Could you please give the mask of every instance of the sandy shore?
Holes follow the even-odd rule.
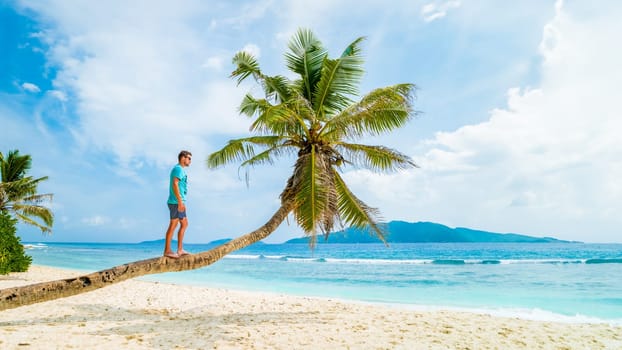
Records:
[[[573,324],[533,321],[454,311],[414,311],[382,306],[352,303],[331,300],[166,284],[133,280],[81,295],[0,312],[0,349],[622,349],[622,327],[603,324]],[[34,266],[26,273],[16,273],[0,277],[0,289],[40,281],[70,277],[79,273],[71,271]]]

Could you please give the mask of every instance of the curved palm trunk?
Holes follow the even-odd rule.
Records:
[[[0,311],[17,307],[79,294],[108,286],[129,279],[150,274],[189,270],[195,269],[210,265],[219,260],[227,254],[248,246],[267,237],[285,220],[293,205],[289,202],[283,204],[267,223],[258,229],[245,235],[232,240],[211,250],[174,259],[159,257],[130,263],[73,278],[46,282],[0,290]]]

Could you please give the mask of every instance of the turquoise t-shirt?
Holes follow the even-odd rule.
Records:
[[[179,204],[173,190],[174,178],[178,178],[180,182],[178,182],[180,194],[183,202],[186,203],[187,183],[187,175],[181,165],[177,163],[173,168],[170,175],[169,194],[167,203],[172,204]]]

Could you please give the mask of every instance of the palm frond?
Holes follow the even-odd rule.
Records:
[[[263,135],[288,135],[291,137],[295,135],[301,136],[301,137],[308,134],[308,129],[300,114],[291,109],[289,105],[283,103],[275,106],[270,106],[257,117],[250,127],[250,130]],[[292,107],[297,108],[299,107],[294,105]]]
[[[378,135],[404,126],[416,113],[413,111],[412,104],[414,97],[415,86],[412,84],[399,84],[392,86],[373,90],[357,103],[347,108],[343,112],[326,122],[321,132],[327,138],[333,140],[338,140],[345,137],[352,138],[359,137],[366,134],[371,135]]]
[[[374,171],[383,172],[387,172],[414,167],[418,167],[410,157],[390,148],[383,146],[374,146],[341,142],[335,144],[335,148],[344,156],[345,161]]]
[[[231,74],[230,77],[237,78],[237,83],[238,85],[247,78],[251,76],[262,85],[265,95],[265,99],[272,100],[277,103],[288,100],[290,93],[289,89],[290,85],[289,81],[286,77],[278,75],[273,77],[264,75],[261,71],[258,63],[255,57],[251,54],[244,51],[239,51],[234,57],[232,61],[236,68]]]
[[[314,88],[321,77],[321,72],[323,60],[327,56],[327,52],[323,47],[321,43],[309,29],[299,29],[289,43],[289,52],[285,54],[287,66],[291,71],[300,75],[302,83],[300,87],[303,94],[309,101],[312,101]]]
[[[243,99],[238,109],[240,113],[245,115],[249,117],[252,117],[263,112],[272,106],[266,99],[255,99],[251,94],[246,94]]]
[[[273,77],[265,76],[262,82],[262,85],[267,99],[274,99],[275,103],[278,103],[286,101],[290,98],[291,94],[290,87],[291,86],[290,82],[287,78],[283,76],[278,75]]]
[[[47,176],[35,179],[31,176],[26,176],[28,177],[23,177],[18,180],[9,182],[1,182],[2,189],[9,201],[14,201],[22,199],[22,198],[36,194],[38,185],[39,183],[48,179]]]
[[[24,177],[27,172],[31,167],[32,161],[30,155],[20,155],[18,150],[12,150],[5,156],[0,152],[0,166],[1,182],[11,182],[16,181]]]
[[[314,104],[315,111],[319,115],[331,115],[336,112],[340,111],[350,105],[353,101],[347,96],[353,96],[358,94],[358,86],[364,71],[362,66],[363,62],[359,45],[364,38],[360,37],[348,46],[340,58],[336,59],[325,59],[323,63],[321,78],[318,83],[315,95]]]
[[[231,73],[230,78],[237,78],[237,83],[238,85],[243,81],[250,76],[253,76],[256,80],[260,79],[262,74],[260,70],[259,65],[255,57],[251,54],[245,51],[240,51],[233,56],[232,62],[237,68]]]
[[[360,56],[360,55],[362,51],[360,44],[367,38],[363,36],[356,39],[350,44],[346,47],[342,53],[341,57],[352,56]]]
[[[286,187],[281,196],[282,202],[295,202],[293,211],[295,219],[306,235],[310,236],[310,242],[311,246],[315,245],[317,229],[324,231],[325,227],[321,225],[326,222],[329,195],[330,181],[330,166],[317,151],[314,145],[311,145],[308,151],[298,157],[293,174],[290,178]]]
[[[0,171],[2,174],[2,180],[0,183],[0,211],[5,211],[13,213],[18,219],[28,224],[33,225],[39,228],[44,232],[51,232],[51,227],[53,223],[53,215],[50,209],[40,204],[53,198],[53,194],[37,194],[37,188],[39,183],[48,179],[47,176],[36,178],[29,176],[25,176],[27,172],[31,167],[31,157],[28,155],[21,156],[17,150],[9,152],[6,157],[0,152]],[[43,220],[42,224],[30,218],[35,217]]]
[[[271,147],[259,153],[247,160],[241,163],[240,168],[266,164],[274,164],[275,158],[283,155],[284,154],[292,154],[296,148],[291,146],[287,142],[285,143]]]
[[[47,194],[37,194],[25,197],[21,200],[21,202],[28,203],[40,204],[41,203],[51,201],[53,198],[53,194],[49,193]]]
[[[35,205],[27,203],[15,203],[13,206],[13,210],[18,213],[25,216],[32,217],[36,217],[42,220],[44,224],[48,226],[52,226],[53,222],[53,215],[52,211],[48,208],[40,205]]]
[[[382,241],[386,243],[383,231],[377,223],[380,219],[378,209],[370,207],[354,195],[347,186],[336,170],[333,169],[333,174],[335,181],[335,188],[338,195],[338,206],[341,219],[348,225],[363,229],[368,229],[374,232]]]
[[[209,155],[207,162],[208,168],[215,168],[229,163],[248,160],[255,156],[255,146],[274,147],[282,138],[278,136],[255,136],[231,140],[223,148]]]
[[[330,233],[332,232],[335,225],[335,221],[338,220],[339,225],[343,226],[339,213],[338,200],[338,193],[335,186],[335,182],[334,173],[331,168],[327,170],[328,179],[329,183],[327,185],[327,199],[326,208],[321,225],[325,240],[327,240]]]
[[[300,166],[300,173],[298,190],[296,196],[297,205],[295,211],[296,218],[303,231],[315,234],[316,230],[316,224],[324,208],[326,202],[324,189],[322,185],[324,181],[322,177],[326,175],[322,172],[323,167],[319,164],[322,160],[315,151],[315,146],[312,146],[309,153],[299,158],[300,162],[296,166]]]
[[[52,233],[51,224],[49,225],[43,225],[32,219],[28,216],[20,213],[19,212],[15,212],[16,217],[21,221],[25,223],[36,227],[40,229],[44,234],[48,233]]]

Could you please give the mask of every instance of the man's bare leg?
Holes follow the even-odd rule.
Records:
[[[171,250],[171,243],[174,231],[177,226],[179,222],[179,219],[171,219],[168,226],[165,237],[165,241],[164,256],[171,257],[179,257],[176,253]]]
[[[180,219],[180,227],[178,233],[178,241],[177,254],[180,256],[188,254],[183,248],[183,240],[186,229],[188,226],[188,221],[187,217],[183,217],[185,218]]]

